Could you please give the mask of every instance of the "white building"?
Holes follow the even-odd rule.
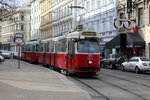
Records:
[[[76,24],[75,25],[76,20],[75,13],[74,14],[75,10],[76,9],[71,9],[70,7],[75,4],[75,1],[77,0],[40,0],[41,12],[41,36],[42,38],[46,38],[53,37],[61,35],[67,31],[73,29]]]
[[[0,22],[1,24],[0,37],[0,41],[2,44],[2,49],[10,49],[10,45],[13,44],[14,44],[13,38],[16,32],[19,32],[23,33],[24,37],[24,41],[29,41],[30,39],[30,14],[31,14],[30,9],[30,5],[22,7],[16,9],[13,11],[9,13],[7,13],[2,16],[1,17],[2,21]]]
[[[84,7],[84,9],[78,9],[77,12],[78,20],[81,16],[81,21],[79,23],[86,27],[93,27],[95,31],[99,34],[100,38],[100,44],[102,51],[105,46],[105,42],[106,43],[112,39],[117,35],[116,30],[114,27],[114,20],[116,17],[116,0],[77,0],[77,6]]]
[[[31,40],[39,39],[40,37],[40,22],[41,24],[40,19],[40,12],[41,14],[40,9],[40,0],[32,0],[31,3]]]

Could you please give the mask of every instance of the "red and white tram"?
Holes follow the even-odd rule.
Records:
[[[32,62],[37,61],[42,64],[51,66],[55,68],[62,70],[60,71],[66,74],[73,73],[95,73],[100,71],[100,55],[99,42],[99,38],[96,33],[97,32],[89,31],[85,31],[81,30],[83,31],[77,31],[71,32],[61,36],[44,40],[39,41],[41,42],[31,43],[26,43],[25,46],[25,52],[23,52],[23,59],[27,60],[32,61]]]
[[[39,41],[29,41],[31,42],[27,42],[23,45],[25,46],[22,46],[22,59],[28,61],[32,62],[33,63],[37,63],[38,62],[38,58],[39,54],[38,55],[38,50],[39,46],[38,48],[39,44]]]

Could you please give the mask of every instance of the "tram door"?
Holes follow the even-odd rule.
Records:
[[[68,57],[67,66],[68,68],[66,69],[72,69],[73,67],[73,63],[75,50],[75,43],[71,40],[69,40],[68,43],[68,52],[67,59]]]

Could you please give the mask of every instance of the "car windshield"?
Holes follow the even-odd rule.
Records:
[[[77,48],[78,52],[83,53],[99,53],[100,51],[98,41],[95,39],[84,39],[86,40],[82,40],[78,41],[78,44]]]
[[[146,58],[142,57],[141,58],[140,57],[141,61],[150,61],[150,58]]]

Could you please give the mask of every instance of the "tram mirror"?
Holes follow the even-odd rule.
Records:
[[[73,42],[75,42],[75,39],[72,39]]]
[[[78,39],[74,39],[74,42],[78,42],[79,40]]]

